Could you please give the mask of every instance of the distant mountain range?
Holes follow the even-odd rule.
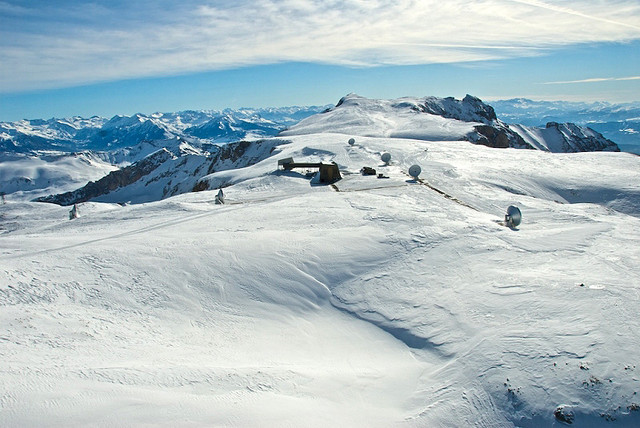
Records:
[[[377,100],[349,94],[331,108],[300,108],[272,110],[269,119],[254,111],[227,111],[223,113],[187,112],[168,114],[117,116],[101,123],[99,118],[59,121],[36,123],[40,137],[111,149],[107,151],[91,152],[103,171],[110,166],[119,167],[81,187],[60,186],[61,192],[39,192],[32,177],[12,178],[10,187],[31,195],[39,201],[67,205],[88,201],[139,203],[163,199],[178,194],[227,186],[220,172],[249,166],[275,155],[294,136],[332,133],[346,142],[347,136],[392,138],[433,141],[464,141],[496,148],[520,148],[556,152],[619,151],[617,145],[591,129],[568,123],[553,122],[542,128],[520,125],[509,125],[498,119],[493,108],[470,94],[463,99],[429,97]],[[0,163],[0,175],[11,176],[10,162]],[[22,121],[23,135],[35,135]],[[92,169],[86,158],[80,168]],[[40,167],[37,173],[42,176],[47,168]],[[55,181],[62,177],[58,174],[47,181]],[[133,146],[123,147],[134,140],[139,142]],[[217,173],[215,180],[207,178]],[[51,168],[47,174],[60,168]]]
[[[282,131],[295,125],[303,119],[333,108],[333,106],[317,106],[207,111],[186,111],[171,113],[136,114],[131,116],[116,115],[110,119],[96,116],[89,118],[80,117],[25,120],[13,122],[0,122],[0,152],[11,153],[34,153],[50,151],[75,152],[84,150],[101,151],[111,151],[136,145],[144,141],[167,140],[178,137],[197,145],[228,142],[276,136]],[[630,104],[587,103],[536,101],[521,98],[484,103],[503,124],[516,124],[546,128],[546,124],[552,122],[561,123],[570,122],[593,129],[614,142],[623,150],[640,154],[640,103]],[[453,118],[454,109],[460,108],[450,98],[425,97],[421,107],[431,114]],[[460,117],[464,121],[478,121],[478,118]],[[371,131],[363,128],[364,133]]]
[[[585,125],[602,134],[607,138],[616,142],[621,150],[640,154],[640,102],[623,104],[595,103],[585,103],[558,101],[535,101],[523,98],[490,102],[498,116],[507,123],[516,123],[531,126],[544,126],[550,122],[571,122],[581,125]]]
[[[163,199],[178,194],[228,185],[223,181],[212,181],[205,178],[216,172],[249,166],[277,153],[288,138],[300,135],[333,133],[345,136],[395,138],[434,141],[464,141],[497,148],[522,148],[555,152],[620,151],[616,144],[591,128],[570,123],[551,121],[541,127],[528,125],[534,121],[560,118],[563,103],[552,103],[547,106],[555,115],[543,115],[545,104],[521,100],[498,102],[499,107],[513,112],[501,116],[510,119],[524,118],[527,109],[533,112],[521,125],[500,120],[493,107],[470,95],[462,99],[430,97],[408,97],[392,100],[376,100],[349,93],[334,106],[212,111],[189,111],[126,116],[34,120],[0,123],[0,191],[14,198],[58,203],[64,205],[87,201],[137,203]],[[606,118],[630,116],[636,111],[630,108],[607,109]]]
[[[328,106],[299,107],[295,107],[209,111],[186,111],[171,113],[136,114],[131,116],[116,115],[110,119],[95,116],[90,118],[79,117],[26,120],[11,122],[0,122],[0,151],[12,153],[34,153],[50,151],[75,152],[84,150],[109,151],[134,146],[144,141],[167,140],[178,137],[197,145],[228,142],[276,136],[282,131],[295,125],[301,120],[332,108]],[[617,143],[621,150],[640,154],[640,103],[630,104],[585,103],[536,101],[520,98],[492,102],[490,107],[494,115],[504,124],[518,124],[545,128],[548,122],[564,123],[569,122],[588,127]],[[429,113],[446,117],[451,116],[457,107],[451,98],[442,98],[443,102],[435,102],[436,97],[427,97],[423,100],[431,99],[431,107],[426,100],[422,105]],[[471,121],[471,117],[460,117],[464,121]]]
[[[167,140],[179,137],[195,144],[221,143],[274,136],[287,127],[310,115],[323,111],[326,107],[296,107],[210,111],[185,111],[174,113],[156,113],[149,115],[138,113],[131,116],[116,115],[110,119],[95,116],[87,119],[79,117],[60,119],[54,118],[47,120],[42,119],[0,123],[0,151],[15,153],[32,153],[44,151],[58,151],[71,152],[84,150],[107,151],[134,146],[144,141]]]

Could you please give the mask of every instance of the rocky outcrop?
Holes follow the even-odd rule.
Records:
[[[468,94],[461,100],[458,100],[452,97],[443,98],[431,97],[426,97],[422,103],[418,103],[414,110],[441,116],[447,118],[454,119],[466,122],[480,122],[489,125],[498,120],[493,107],[484,103],[478,98]]]
[[[246,141],[241,141],[220,146],[218,151],[212,157],[207,174],[210,174],[219,171],[235,168],[239,168],[252,165],[270,156],[273,152],[276,146],[286,142],[283,140],[277,140],[272,140]]]
[[[607,139],[600,133],[590,128],[576,125],[572,123],[564,123],[550,122],[546,124],[546,129],[554,132],[562,141],[563,152],[609,151],[614,151],[619,152],[620,148],[612,141]]]
[[[75,191],[38,198],[36,202],[49,202],[64,206],[94,200],[113,202],[126,202],[137,203],[163,199],[167,197],[192,191],[208,190],[210,181],[206,177],[217,172],[250,166],[272,155],[278,145],[286,143],[286,140],[270,139],[255,141],[242,141],[217,147],[211,152],[196,151],[183,143],[173,147],[173,151],[163,148],[133,164],[113,172],[99,180],[92,182]]]
[[[47,196],[35,199],[36,202],[47,202],[65,206],[88,201],[108,193],[136,182],[153,171],[165,162],[174,156],[166,149],[161,149],[136,163],[113,172],[99,180],[95,181],[91,181],[83,187],[77,190],[56,195]]]
[[[469,136],[469,141],[473,142],[473,143],[495,148],[507,148],[511,147],[533,149],[533,147],[525,142],[519,135],[511,130],[506,126],[486,125],[479,125],[474,127],[476,131],[475,133]]]
[[[614,150],[619,150],[615,144],[591,129],[568,123],[562,124],[550,123],[547,129],[505,123],[497,117],[495,109],[478,98],[468,94],[461,100],[450,97],[445,98],[431,97],[420,98],[406,97],[393,100],[381,100],[369,99],[352,93],[340,99],[336,106],[321,113],[310,117],[289,128],[280,134],[284,136],[310,134],[326,132],[376,137],[404,138],[431,141],[444,141],[461,140],[494,148],[536,149],[553,152],[568,152]]]
[[[226,185],[215,178],[215,173],[237,168],[241,168],[255,164],[273,155],[277,151],[277,146],[288,143],[290,141],[278,139],[251,141],[241,141],[221,146],[209,161],[207,175],[200,178],[194,185],[192,189],[194,192],[217,188]]]
[[[461,101],[451,97],[443,98],[429,97],[425,98],[423,103],[418,104],[419,111],[465,122],[479,122],[484,124],[474,126],[474,132],[467,135],[462,138],[473,143],[495,148],[517,148],[534,149],[521,136],[509,128],[509,126],[498,119],[492,106],[486,104],[477,97],[467,94]]]

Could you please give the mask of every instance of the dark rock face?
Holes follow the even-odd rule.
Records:
[[[160,165],[174,156],[166,149],[162,149],[134,164],[112,172],[98,181],[92,182],[77,190],[56,195],[52,195],[35,199],[36,202],[47,202],[65,206],[88,201],[92,199],[106,194],[116,189],[132,184],[153,171]]]
[[[619,152],[620,148],[612,141],[607,139],[600,133],[590,128],[576,125],[572,123],[564,123],[550,122],[546,124],[546,129],[554,130],[559,137],[563,139],[563,150],[566,152],[604,151],[612,151]]]
[[[484,103],[478,98],[467,94],[463,100],[457,100],[452,97],[443,98],[429,97],[425,98],[423,103],[418,105],[418,110],[422,112],[441,116],[447,118],[459,120],[467,122],[475,121],[487,124],[488,125],[497,120],[495,112],[491,106]]]
[[[188,150],[177,150],[173,153],[165,148],[159,150],[131,165],[115,171],[95,182],[90,182],[83,187],[72,192],[38,198],[36,202],[49,202],[64,206],[89,201],[134,184],[143,189],[147,199],[139,197],[130,201],[134,203],[155,198],[160,199],[191,191],[200,191],[221,186],[211,187],[209,181],[204,176],[215,172],[244,167],[252,165],[271,156],[278,145],[286,143],[286,140],[274,140],[242,141],[217,147],[214,152],[195,153]]]
[[[487,125],[479,125],[474,127],[477,133],[469,138],[473,143],[495,148],[505,148],[512,147],[534,149],[530,145],[523,140],[522,137],[505,126]]]
[[[575,419],[575,414],[569,406],[559,406],[555,409],[554,414],[555,418],[559,421],[569,425],[573,423]]]
[[[476,131],[480,134],[480,138],[474,143],[485,145],[490,147],[499,148],[509,148],[509,139],[504,131],[502,131],[494,127],[487,125],[475,126]]]
[[[463,104],[466,104],[472,108],[475,114],[486,119],[491,122],[497,120],[497,117],[493,107],[483,102],[478,98],[471,95],[467,94],[463,100],[462,99]]]
[[[212,158],[207,174],[213,173],[217,171],[228,169],[229,164],[238,167],[252,165],[268,157],[273,151],[276,145],[285,142],[281,140],[260,140],[255,142],[247,141],[242,141],[218,147],[219,149]],[[242,161],[242,166],[236,166],[241,159]]]
[[[209,190],[209,183],[206,181],[198,181],[194,186],[192,190],[192,192],[197,192]]]

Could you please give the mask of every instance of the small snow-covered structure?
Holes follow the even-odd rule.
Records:
[[[79,213],[78,209],[77,204],[74,204],[72,208],[69,213],[69,220],[71,220],[75,219],[79,217]]]
[[[289,171],[295,168],[318,168],[319,172],[319,182],[328,184],[336,182],[342,178],[338,166],[335,162],[327,163],[306,163],[294,162],[292,157],[278,160],[278,167],[281,167],[285,170]]]
[[[224,204],[225,202],[224,197],[224,193],[221,187],[215,198],[215,204]]]

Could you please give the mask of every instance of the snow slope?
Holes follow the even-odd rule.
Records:
[[[339,132],[353,135],[398,138],[409,138],[434,141],[457,141],[474,131],[474,125],[480,125],[482,119],[469,108],[457,119],[451,119],[439,114],[426,114],[420,109],[421,100],[417,98],[405,98],[394,100],[384,100],[370,99],[353,94],[349,94],[341,99],[335,108],[302,120],[279,134],[282,136],[312,134],[327,132]],[[430,98],[438,104],[441,113],[452,109],[450,104],[441,105],[446,99]]]
[[[607,138],[614,141],[624,151],[640,154],[640,103],[615,104],[603,103],[582,103],[558,101],[535,101],[521,98],[517,99],[493,101],[491,103],[500,118],[509,123],[516,123],[528,126],[542,126],[549,122],[571,122],[581,125],[585,125],[601,133]]]
[[[552,123],[545,129],[518,125],[507,125],[498,119],[493,108],[475,97],[468,95],[461,100],[434,97],[414,98],[407,97],[395,100],[374,100],[349,93],[334,107],[312,116],[321,107],[225,110],[221,112],[193,111],[126,116],[118,115],[109,120],[97,117],[22,121],[10,123],[0,123],[0,149],[6,159],[20,158],[20,169],[33,172],[15,175],[4,173],[0,179],[0,190],[15,200],[76,190],[79,195],[64,196],[65,203],[90,200],[109,202],[148,202],[192,190],[201,177],[199,164],[216,163],[215,156],[220,150],[219,145],[240,140],[248,141],[276,134],[287,125],[291,126],[280,134],[286,136],[333,132],[340,132],[355,135],[415,139],[431,141],[455,141],[464,140],[493,147],[533,148],[555,152],[618,150],[616,145],[590,129],[570,124]],[[86,155],[98,160],[95,171],[89,172],[83,163],[78,170],[46,176],[46,180],[36,179],[43,170],[57,170],[58,157],[78,147],[100,149]],[[134,183],[127,174],[140,178],[135,172],[137,162],[149,164],[145,158],[165,149],[173,154],[170,159],[164,156],[162,166],[156,161],[157,170],[154,175],[145,166],[143,175],[148,175],[147,180]],[[116,170],[115,166],[123,169],[106,178],[106,172]],[[1,168],[12,172],[15,163]],[[73,179],[80,176],[89,177],[83,182]],[[33,159],[32,165],[27,165],[28,159]],[[28,193],[22,192],[23,188],[30,188]],[[114,167],[102,163],[110,162]]]
[[[328,132],[336,132],[363,136],[417,139],[431,141],[457,141],[462,140],[497,148],[505,148],[509,147],[542,150],[562,153],[586,151],[620,151],[617,145],[591,129],[570,123],[559,124],[553,123],[545,129],[507,124],[498,119],[493,108],[475,97],[468,95],[462,99],[430,97],[421,98],[407,97],[391,100],[370,99],[353,94],[349,94],[341,99],[334,108],[307,118],[292,126],[278,135],[284,136],[301,135]]]
[[[352,426],[356,427],[425,426],[564,426],[553,415],[559,405],[574,416],[574,426],[630,427],[640,425],[638,359],[639,350],[640,218],[639,157],[624,153],[554,154],[533,150],[492,149],[463,142],[432,142],[402,139],[357,137],[355,146],[346,144],[351,135],[322,133],[290,137],[290,142],[279,141],[274,155],[246,168],[216,171],[204,178],[213,188],[224,181],[227,205],[214,204],[215,190],[184,194],[157,202],[124,206],[95,202],[80,204],[80,218],[68,221],[68,207],[12,201],[0,206],[0,342],[1,426]],[[304,170],[276,171],[277,159],[290,156],[304,162],[336,161],[344,177],[333,186],[313,184]],[[510,203],[521,207],[524,221],[515,231],[498,224]],[[415,162],[422,166],[421,182],[412,181],[404,172]],[[383,180],[357,173],[366,164],[390,177]],[[379,161],[383,150],[393,155],[389,167]]]
[[[61,205],[72,205],[77,203],[90,201],[118,203],[139,203],[155,201],[179,194],[211,188],[200,179],[209,173],[225,170],[236,169],[252,165],[272,155],[284,141],[274,139],[251,141],[241,141],[220,146],[211,147],[211,152],[199,149],[179,139],[166,140],[166,147],[143,143],[130,151],[125,150],[129,156],[134,155],[140,156],[148,149],[157,148],[153,152],[134,163],[112,172],[98,180],[73,191],[36,198],[35,202],[49,202]],[[217,187],[227,186],[223,181]]]
[[[18,154],[0,154],[0,190],[16,200],[29,200],[42,196],[74,190],[92,180],[96,180],[119,168],[104,160],[100,154],[90,152],[70,153],[72,154],[58,153],[43,154],[37,156]]]
[[[555,122],[549,122],[545,128],[520,125],[510,125],[510,128],[517,132],[526,142],[536,149],[558,153],[565,153],[590,151],[599,146],[604,150],[611,150],[603,140],[602,135],[595,131],[587,127],[581,127],[571,123],[560,124]]]

